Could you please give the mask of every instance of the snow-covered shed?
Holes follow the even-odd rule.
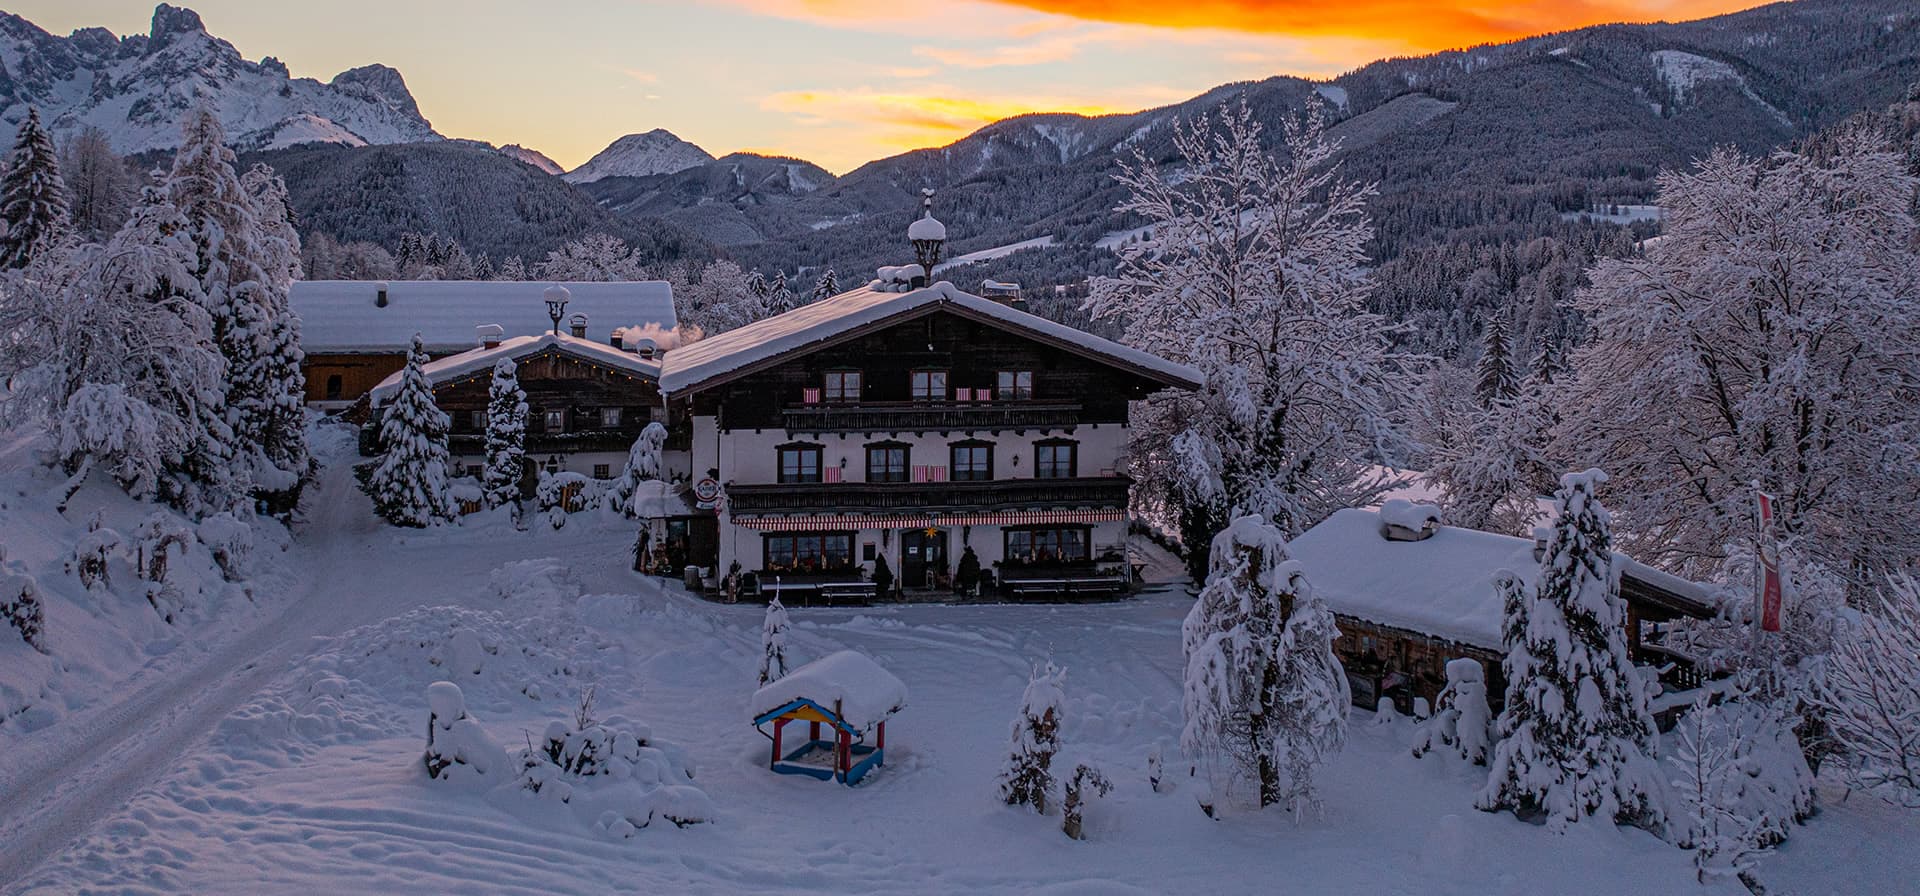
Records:
[[[645,327],[668,333],[677,329],[671,285],[664,281],[596,282],[442,281],[369,281],[301,281],[293,284],[288,301],[301,322],[309,401],[336,408],[350,404],[403,365],[413,334],[420,333],[430,354],[438,356],[465,351],[476,346],[475,327],[498,324],[507,336],[529,336],[554,330],[544,293],[553,286],[567,289],[566,322],[584,321],[583,339],[611,344],[621,328]]]
[[[1469,656],[1486,664],[1496,700],[1503,688],[1498,684],[1503,606],[1492,579],[1499,570],[1509,570],[1531,586],[1540,570],[1532,539],[1437,524],[1418,506],[1405,508],[1341,510],[1289,543],[1289,551],[1339,620],[1341,635],[1335,647],[1346,665],[1357,704],[1371,708],[1380,696],[1393,697],[1409,710],[1412,697],[1433,698],[1444,684],[1446,661]],[[1616,554],[1627,611],[1628,641],[1636,661],[1658,665],[1679,659],[1645,637],[1642,623],[1658,623],[1681,617],[1707,618],[1715,611],[1705,588]]]
[[[905,707],[908,692],[904,683],[865,654],[845,649],[813,661],[756,691],[752,701],[754,727],[771,740],[770,769],[785,774],[802,774],[852,785],[859,782],[873,767],[884,764],[886,721]],[[797,720],[810,723],[809,741],[792,750],[784,749],[783,728]],[[822,739],[822,725],[832,730],[832,740]],[[875,738],[871,744],[865,742],[869,733]],[[761,728],[771,723],[771,733]]]

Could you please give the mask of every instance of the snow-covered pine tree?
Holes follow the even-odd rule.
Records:
[[[1588,817],[1653,826],[1661,823],[1660,806],[1642,769],[1657,737],[1643,681],[1627,653],[1625,605],[1620,596],[1609,514],[1594,495],[1607,478],[1599,469],[1565,475],[1556,499],[1560,507],[1534,589],[1525,602],[1523,620],[1508,619],[1507,635],[1518,634],[1519,651],[1511,650],[1506,662],[1507,692],[1499,723],[1502,738],[1491,759],[1488,784],[1478,803],[1489,811],[1508,809],[1523,817],[1542,817],[1554,831]],[[1513,585],[1500,584],[1512,610]]]
[[[450,511],[447,489],[447,434],[451,420],[438,408],[422,367],[429,361],[421,335],[415,334],[398,393],[384,411],[379,434],[383,452],[368,481],[369,493],[383,516],[397,525],[424,527],[449,519]]]
[[[1855,602],[1864,604],[1888,574],[1908,569],[1913,555],[1912,510],[1920,500],[1920,433],[1908,394],[1920,377],[1920,322],[1911,288],[1920,269],[1912,201],[1920,182],[1879,131],[1849,123],[1810,151],[1786,151],[1758,160],[1725,149],[1711,154],[1692,169],[1662,175],[1663,238],[1639,257],[1602,261],[1575,302],[1592,335],[1573,356],[1575,372],[1557,390],[1566,421],[1555,429],[1555,455],[1607,469],[1619,486],[1621,515],[1632,524],[1621,536],[1635,557],[1705,578],[1729,545],[1749,537],[1753,483],[1775,496],[1780,532],[1811,559],[1847,575]]]
[[[1048,663],[1043,670],[1034,671],[1023,694],[1021,711],[1011,728],[1011,747],[1008,763],[999,778],[999,797],[1009,805],[1030,805],[1037,813],[1044,814],[1053,791],[1052,760],[1061,747],[1060,727],[1064,717],[1066,699],[1064,694],[1065,670]]]
[[[21,124],[14,147],[6,161],[6,171],[0,177],[0,222],[6,225],[0,232],[0,269],[21,269],[69,236],[71,227],[66,184],[61,177],[59,159],[49,135],[42,125],[36,108],[29,106],[27,119]]]
[[[1850,779],[1902,805],[1920,808],[1920,584],[1905,576],[1892,578],[1876,606],[1862,614],[1846,637],[1838,639],[1813,698],[1824,708],[1833,736],[1841,746]]]
[[[840,291],[834,269],[829,266],[816,282],[810,300],[816,302],[837,295]]]
[[[1520,380],[1516,370],[1505,314],[1496,308],[1484,322],[1481,354],[1476,367],[1475,397],[1481,408],[1491,408],[1497,403],[1510,401],[1520,394]]]
[[[1565,362],[1560,342],[1551,334],[1542,334],[1538,347],[1530,363],[1525,387],[1531,391],[1544,390],[1553,384],[1565,371]]]
[[[1396,327],[1364,307],[1370,286],[1365,247],[1373,232],[1364,207],[1375,189],[1342,179],[1332,161],[1336,149],[1319,104],[1285,128],[1283,163],[1267,150],[1251,107],[1244,100],[1203,124],[1175,126],[1172,140],[1184,164],[1163,168],[1140,154],[1118,176],[1131,195],[1119,208],[1147,219],[1153,236],[1123,247],[1117,277],[1096,278],[1085,308],[1095,319],[1122,323],[1125,340],[1202,369],[1207,386],[1198,393],[1169,392],[1152,399],[1136,422],[1133,473],[1148,503],[1174,510],[1196,581],[1205,576],[1203,545],[1240,514],[1257,514],[1289,533],[1301,532],[1341,507],[1365,505],[1397,482],[1378,475],[1379,457],[1397,457],[1407,441],[1390,411],[1402,383],[1423,361],[1392,348]]]
[[[787,612],[776,594],[769,601],[763,620],[762,635],[763,652],[758,673],[758,683],[761,688],[784,677],[791,671],[787,651],[787,640],[791,627]]]
[[[472,258],[471,279],[478,281],[491,281],[495,279],[495,271],[493,263],[487,254],[483,252]]]
[[[1312,773],[1319,763],[1344,742],[1346,709],[1350,699],[1344,673],[1330,646],[1337,633],[1332,615],[1288,557],[1285,538],[1275,526],[1258,515],[1239,516],[1211,542],[1209,580],[1182,626],[1186,658],[1182,748],[1205,765],[1212,780],[1223,762],[1229,775],[1254,781],[1260,807],[1286,802],[1297,814],[1313,802]],[[1214,794],[1221,794],[1231,779],[1211,781]]]
[[[1486,764],[1491,738],[1493,721],[1488,702],[1484,670],[1478,661],[1468,658],[1456,658],[1445,665],[1447,684],[1438,696],[1432,716],[1422,722],[1416,730],[1412,753],[1416,758],[1436,749],[1444,749],[1475,765]]]
[[[507,257],[499,266],[494,280],[502,281],[526,281],[528,277],[524,262],[518,255]]]
[[[284,506],[297,499],[301,484],[313,475],[314,464],[306,441],[304,355],[300,339],[300,321],[291,309],[289,298],[292,281],[300,278],[300,240],[284,180],[267,164],[255,164],[240,178],[260,227],[254,263],[261,277],[245,290],[259,309],[264,325],[255,370],[245,374],[255,382],[259,405],[252,413],[258,418],[261,450],[270,467],[257,476],[263,489],[276,495],[276,503]],[[277,487],[268,483],[278,478]]]
[[[785,272],[780,270],[767,285],[767,294],[765,302],[765,316],[778,315],[797,307],[797,301],[788,284]]]
[[[663,474],[663,452],[667,434],[666,427],[654,420],[644,428],[630,448],[629,456],[621,474],[609,488],[608,499],[612,505],[630,518],[638,514],[632,500],[640,482],[661,479]]]
[[[503,358],[495,364],[489,391],[485,437],[486,460],[482,480],[487,506],[496,507],[513,502],[520,494],[520,485],[524,472],[525,437],[529,410],[524,390],[518,384],[515,364],[511,359]]]

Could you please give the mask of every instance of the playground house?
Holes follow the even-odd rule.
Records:
[[[770,768],[777,773],[802,775],[854,785],[884,761],[887,720],[906,705],[907,689],[899,679],[860,652],[844,650],[809,663],[758,690],[753,699],[754,727],[771,741]],[[785,727],[795,722],[808,723],[808,738],[797,746],[783,737]]]

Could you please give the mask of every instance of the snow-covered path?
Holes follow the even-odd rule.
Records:
[[[184,668],[172,664],[142,673],[127,696],[75,716],[28,739],[0,770],[0,883],[18,881],[167,772],[204,735],[310,649],[315,638],[334,635],[425,604],[449,602],[459,589],[480,587],[495,564],[515,558],[512,548],[489,542],[450,546],[429,563],[398,563],[374,555],[394,553],[368,500],[357,486],[349,463],[338,463],[326,469],[289,563],[305,574],[295,596],[267,598],[283,608],[251,630],[233,635]]]

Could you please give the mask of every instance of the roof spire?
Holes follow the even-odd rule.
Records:
[[[946,230],[943,224],[932,216],[932,202],[935,190],[923,187],[923,216],[913,221],[908,228],[908,237],[914,248],[918,264],[922,267],[925,277],[922,282],[916,285],[923,286],[930,282],[935,268],[938,264],[946,237]]]

